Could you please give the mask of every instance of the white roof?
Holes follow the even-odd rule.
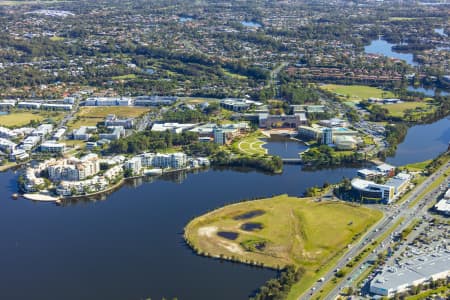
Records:
[[[450,211],[450,199],[441,199],[435,206],[436,210],[440,211],[441,212],[445,212],[449,213]]]
[[[445,194],[444,197],[446,199],[450,199],[450,189],[448,189]]]

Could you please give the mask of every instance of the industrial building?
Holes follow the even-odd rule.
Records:
[[[435,280],[447,278],[450,274],[450,251],[444,250],[417,256],[414,258],[410,258],[400,266],[389,266],[384,268],[381,273],[376,276],[375,277],[370,284],[370,292],[379,295],[391,297],[398,293],[406,292],[412,287],[431,282]]]

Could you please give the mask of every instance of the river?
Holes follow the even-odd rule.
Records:
[[[142,299],[149,298],[156,299],[177,297],[181,299],[246,299],[267,280],[275,276],[275,271],[196,256],[185,244],[182,237],[183,228],[193,217],[235,201],[284,193],[301,197],[306,188],[316,185],[320,186],[326,181],[332,183],[340,181],[344,177],[355,177],[357,168],[343,168],[308,171],[297,165],[285,165],[283,173],[277,176],[253,171],[238,171],[234,169],[201,171],[194,174],[179,173],[157,179],[150,183],[127,185],[107,197],[105,201],[81,201],[65,206],[59,206],[47,203],[36,203],[22,199],[12,200],[9,196],[16,191],[17,174],[11,171],[0,173],[0,191],[2,196],[0,206],[0,234],[2,238],[0,249],[0,299]],[[450,121],[445,119],[429,125],[421,125],[411,128],[404,142],[399,147],[398,154],[389,161],[396,164],[417,161],[433,157],[443,150],[444,141],[450,139]],[[273,141],[266,145],[270,152],[288,150],[287,158],[306,147],[295,142]]]

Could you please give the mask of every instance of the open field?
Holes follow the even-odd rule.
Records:
[[[236,151],[249,155],[262,155],[267,154],[267,149],[263,148],[263,146],[266,142],[263,141],[259,138],[263,138],[265,137],[260,134],[253,134],[237,141],[233,143],[233,147]]]
[[[57,36],[53,36],[49,38],[51,41],[55,41],[56,42],[66,40],[64,39],[66,38]]]
[[[247,76],[242,75],[234,73],[231,72],[225,69],[222,69],[223,73],[228,76],[235,79],[243,80],[247,79]]]
[[[380,106],[388,110],[390,115],[394,116],[401,117],[404,115],[405,110],[411,109],[413,110],[417,108],[421,110],[429,110],[433,108],[432,106],[425,102],[401,102],[403,103],[389,104],[385,104]]]
[[[403,166],[405,168],[409,170],[410,171],[421,171],[425,170],[425,168],[433,161],[430,159],[425,161],[414,163]]]
[[[112,80],[126,80],[135,79],[136,77],[136,75],[134,74],[128,74],[126,75],[116,76],[112,77]]]
[[[394,93],[377,88],[368,86],[358,85],[347,85],[328,84],[319,87],[324,90],[330,91],[336,94],[343,100],[352,101],[356,101],[358,102],[362,100],[366,100],[371,97],[380,98],[394,98]]]
[[[73,120],[68,123],[68,125],[71,129],[78,128],[82,126],[94,126],[98,123],[103,121],[106,116],[110,114],[114,114],[119,117],[131,117],[135,118],[143,115],[152,109],[144,107],[114,106],[106,107],[81,107],[75,116]]]
[[[394,225],[390,227],[387,231],[380,236],[374,241],[363,248],[352,260],[348,262],[346,266],[341,269],[341,272],[346,275],[354,271],[365,258],[370,255],[372,250],[374,249],[393,232],[398,225],[404,221],[404,218],[400,218],[400,219],[396,221]],[[339,282],[343,281],[346,276],[343,276],[339,278],[335,276],[332,280],[328,281],[322,288],[314,293],[310,298],[319,300],[321,299],[325,299],[328,295]],[[288,300],[293,300],[294,298],[288,296]],[[299,298],[297,294],[295,299]]]
[[[389,21],[410,21],[415,20],[418,18],[408,17],[391,17],[390,16]]]
[[[247,263],[254,262],[276,268],[291,264],[305,269],[307,276],[313,276],[315,271],[328,263],[349,244],[351,244],[354,237],[364,232],[382,216],[381,212],[341,202],[317,202],[310,198],[298,198],[281,195],[273,198],[244,202],[227,206],[197,218],[190,222],[185,229],[185,236],[194,249],[203,253],[207,253],[215,257],[224,257]],[[254,230],[246,229],[245,226],[259,227]]]
[[[9,114],[5,115],[0,115],[0,126],[11,127],[19,127],[24,126],[28,124],[33,120],[40,122],[48,119],[52,119],[53,121],[57,121],[61,120],[64,114],[59,112],[36,111],[36,112],[21,111],[19,112],[13,112]]]

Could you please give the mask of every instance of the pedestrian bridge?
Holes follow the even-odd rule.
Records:
[[[282,162],[286,164],[302,164],[302,159],[300,158],[282,158]]]

